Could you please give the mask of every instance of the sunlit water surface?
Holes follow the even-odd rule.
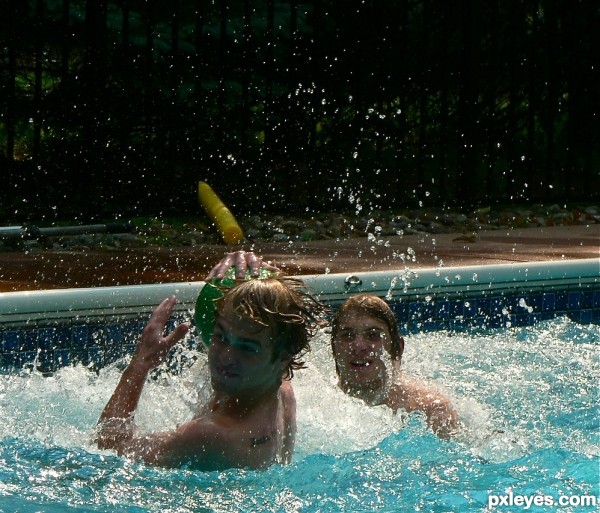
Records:
[[[121,373],[114,365],[97,375],[82,367],[66,368],[49,378],[30,373],[0,376],[0,512],[160,512],[249,512],[486,511],[489,494],[568,496],[598,495],[600,442],[599,437],[599,326],[582,326],[563,318],[532,327],[476,334],[433,333],[409,337],[403,365],[408,373],[436,383],[451,395],[464,425],[458,438],[444,442],[429,432],[419,415],[394,415],[382,407],[370,408],[343,395],[336,387],[326,333],[315,340],[310,369],[296,373],[294,382],[298,403],[298,436],[294,462],[287,467],[276,466],[264,472],[241,470],[206,472],[148,467],[96,449],[92,443],[94,426]],[[206,371],[201,360],[178,376],[163,375],[146,388],[138,415],[139,424],[148,429],[164,429],[189,418],[196,403],[206,397]],[[596,511],[596,508],[554,507],[551,511]],[[503,511],[523,511],[523,507],[499,508]],[[527,511],[549,511],[534,505]]]

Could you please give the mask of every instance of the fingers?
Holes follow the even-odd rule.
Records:
[[[254,261],[257,257],[253,252],[238,251],[233,254],[233,265],[235,268],[235,277],[242,280],[245,276],[250,263]]]
[[[157,306],[143,331],[139,342],[136,347],[134,358],[137,365],[141,365],[148,369],[154,368],[161,364],[172,347],[178,342],[182,340],[190,328],[189,323],[182,323],[178,325],[167,335],[163,336],[166,324],[173,310],[176,300],[176,296],[171,296],[163,301]]]
[[[237,251],[228,254],[218,263],[214,266],[207,276],[206,281],[213,278],[222,279],[231,267],[235,267],[235,277],[238,279],[243,279],[249,269],[252,276],[258,276],[260,272],[261,268],[276,272],[280,269],[275,266],[263,261],[263,258],[252,252]]]
[[[267,270],[275,272],[279,272],[280,270],[281,269],[276,266],[271,264],[272,263],[262,261],[262,268],[266,269]]]
[[[190,327],[188,323],[182,323],[177,325],[171,333],[165,337],[166,344],[169,349],[184,338],[188,331],[189,331]]]
[[[229,253],[213,267],[207,276],[205,280],[207,281],[214,278],[222,279],[229,268],[233,265],[234,259],[234,253]]]
[[[155,309],[150,318],[147,325],[152,327],[157,328],[161,333],[164,328],[170,316],[174,306],[176,302],[176,296],[172,296],[162,301]]]

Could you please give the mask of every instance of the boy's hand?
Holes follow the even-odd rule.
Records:
[[[170,349],[185,336],[189,329],[189,325],[186,323],[179,324],[173,331],[166,336],[163,336],[166,324],[171,314],[176,302],[176,296],[171,296],[160,303],[154,311],[143,331],[140,340],[137,344],[132,363],[135,362],[148,371],[160,365],[165,359]]]
[[[262,260],[264,259],[252,252],[237,251],[226,254],[224,258],[212,268],[205,280],[207,281],[213,278],[222,279],[230,267],[235,267],[235,275],[239,280],[244,278],[249,268],[252,276],[258,276],[261,268],[276,272],[280,269]]]

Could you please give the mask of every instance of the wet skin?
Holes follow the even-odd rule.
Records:
[[[261,469],[276,463],[289,463],[293,450],[296,427],[295,398],[289,381],[282,381],[282,376],[291,356],[287,354],[273,358],[272,330],[235,314],[225,298],[221,313],[232,317],[227,321],[221,316],[209,357],[214,387],[212,399],[192,420],[182,423],[173,430],[150,433],[138,433],[134,423],[134,415],[149,371],[162,363],[168,352],[188,331],[189,325],[180,325],[166,337],[162,335],[175,303],[175,296],[162,302],[154,312],[140,339],[133,357],[123,374],[99,421],[97,444],[102,449],[113,449],[121,454],[153,464],[176,466],[187,464],[203,470],[215,470],[238,467]]]
[[[270,329],[256,322],[243,318],[234,312],[230,303],[226,301],[217,317],[208,356],[211,373],[211,381],[215,392],[237,397],[241,399],[253,401],[267,393],[277,390],[280,385],[283,372],[289,358],[284,356],[278,358],[273,356],[273,343]]]
[[[399,371],[400,359],[392,362],[390,354],[391,346],[391,336],[386,322],[359,309],[349,309],[340,316],[338,333],[333,342],[334,356],[338,371],[340,388],[350,395],[363,400],[370,405],[385,404],[394,411],[402,409],[408,412],[419,411],[425,413],[429,427],[439,436],[445,438],[453,435],[457,430],[458,422],[457,415],[447,397],[425,383],[418,380],[404,378]],[[385,366],[388,361],[389,368]]]
[[[373,402],[369,398],[378,394],[386,385],[388,381],[388,372],[384,360],[390,360],[389,353],[391,346],[391,336],[385,322],[359,310],[349,310],[342,315],[339,321],[340,329],[338,335],[333,342],[334,353],[339,374],[341,388],[355,396],[363,399],[369,403]]]

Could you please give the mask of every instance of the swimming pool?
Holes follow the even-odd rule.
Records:
[[[183,302],[178,315],[186,316],[201,284],[0,294],[3,372],[0,376],[0,512],[107,511],[125,512],[160,511],[184,512],[209,511],[485,511],[497,501],[496,511],[522,511],[526,500],[533,501],[526,511],[549,511],[533,502],[555,501],[552,511],[597,511],[597,507],[583,505],[599,495],[600,433],[599,379],[600,307],[598,260],[553,263],[377,273],[307,277],[308,284],[334,306],[350,292],[366,289],[388,297],[408,337],[404,365],[409,372],[440,384],[453,398],[464,425],[457,439],[442,442],[430,433],[419,416],[394,416],[383,408],[368,408],[337,390],[326,332],[316,338],[309,368],[294,377],[298,406],[298,441],[293,464],[260,472],[246,471],[204,472],[146,467],[98,450],[91,443],[95,423],[119,376],[120,358],[130,350],[145,315],[163,298],[175,290]],[[203,356],[190,347],[179,352],[180,369],[157,372],[140,404],[139,421],[146,428],[170,426],[190,416],[190,406],[207,391]]]

